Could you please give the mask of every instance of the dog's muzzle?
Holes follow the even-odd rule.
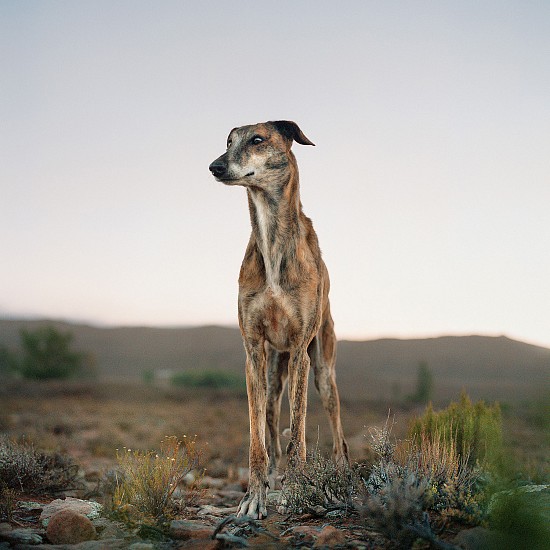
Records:
[[[210,164],[209,169],[215,178],[223,179],[227,174],[228,169],[226,164],[218,159]]]

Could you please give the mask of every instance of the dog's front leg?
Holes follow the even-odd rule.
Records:
[[[310,361],[306,348],[300,348],[291,354],[289,364],[289,395],[291,418],[291,439],[287,447],[288,462],[291,467],[297,462],[306,460],[306,448],[305,433],[306,419],[307,399],[308,377],[310,365]]]
[[[250,430],[249,479],[248,489],[239,506],[238,517],[247,515],[260,520],[268,515],[266,506],[268,481],[267,469],[268,465],[268,458],[265,446],[265,432],[267,389],[266,360],[263,339],[252,343],[246,343],[247,358],[246,363],[246,378],[249,409]]]

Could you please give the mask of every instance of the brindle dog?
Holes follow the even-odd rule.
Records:
[[[330,420],[333,438],[333,455],[337,462],[348,462],[348,450],[341,425],[339,396],[335,380],[336,341],[329,303],[329,277],[311,220],[303,214],[300,198],[297,162],[291,148],[293,141],[305,145],[314,145],[303,133],[295,122],[288,121],[273,121],[232,129],[227,140],[227,151],[208,167],[217,180],[229,185],[243,185],[247,191],[252,231],[240,272],[238,305],[239,323],[246,352],[246,374],[250,424],[249,487],[239,506],[238,516],[247,515],[260,519],[267,516],[266,501],[267,487],[274,482],[281,455],[279,435],[279,421],[282,392],[288,378],[291,421],[291,434],[287,452],[290,466],[306,459],[305,426],[309,366],[313,366],[316,386]],[[269,432],[266,451],[266,420]]]

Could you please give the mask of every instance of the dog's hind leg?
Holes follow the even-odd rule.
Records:
[[[268,379],[267,402],[266,418],[268,431],[267,436],[267,450],[269,458],[269,465],[268,474],[271,488],[275,488],[275,482],[282,453],[280,442],[280,432],[279,424],[282,395],[288,375],[288,364],[289,354],[285,352],[278,352],[270,346],[267,352],[267,375]]]
[[[319,332],[309,345],[308,351],[314,372],[314,381],[329,419],[333,438],[333,458],[337,464],[349,464],[349,457],[348,446],[344,436],[340,416],[340,402],[335,377],[336,340],[332,324],[332,319],[328,319],[323,324]]]

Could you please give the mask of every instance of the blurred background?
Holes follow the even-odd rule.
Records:
[[[550,232],[548,227],[550,196],[550,2],[521,1],[447,2],[299,1],[180,1],[0,2],[0,237],[2,256],[0,275],[0,431],[36,442],[39,447],[64,450],[90,468],[113,460],[115,447],[154,448],[165,435],[190,433],[209,443],[207,454],[212,471],[225,476],[229,465],[247,465],[248,422],[243,377],[244,354],[237,326],[237,276],[251,229],[245,191],[215,183],[207,166],[224,151],[227,133],[234,127],[266,120],[294,119],[317,147],[293,146],[300,168],[303,209],[313,220],[330,274],[332,310],[339,339],[338,372],[344,426],[354,458],[368,454],[368,426],[381,426],[393,411],[396,436],[406,437],[409,421],[431,401],[440,408],[466,391],[473,400],[500,401],[506,443],[533,480],[548,479],[550,334]],[[319,399],[311,399],[307,440],[330,450],[330,435]],[[288,426],[288,406],[284,403],[282,427]]]

